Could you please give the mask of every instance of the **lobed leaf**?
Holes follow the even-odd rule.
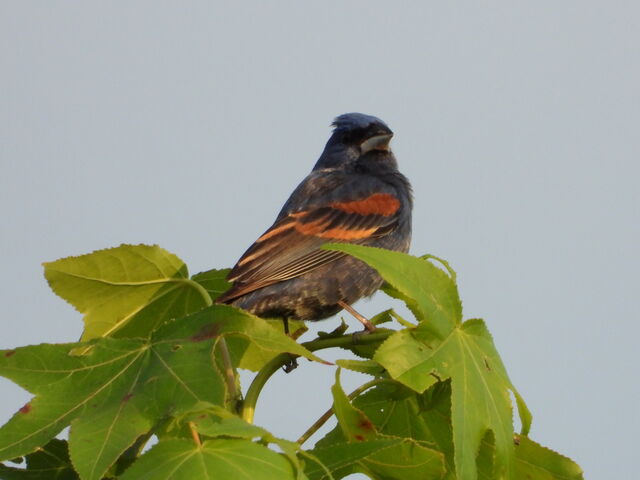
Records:
[[[0,458],[6,459],[27,453],[42,445],[71,423],[69,442],[71,456],[78,471],[84,479],[99,479],[124,450],[161,418],[188,408],[199,401],[224,403],[225,389],[222,378],[211,359],[212,342],[189,341],[181,343],[174,342],[158,337],[151,341],[140,339],[102,339],[93,343],[89,354],[81,356],[68,355],[78,344],[29,346],[17,349],[8,357],[0,354],[0,373],[22,384],[27,383],[36,396],[0,429]]]
[[[401,331],[391,336],[377,351],[374,359],[384,366],[392,377],[418,392],[422,392],[439,380],[451,379],[453,440],[455,448],[455,465],[460,479],[476,478],[476,458],[481,441],[487,430],[494,431],[496,453],[496,472],[511,479],[515,468],[515,456],[513,442],[512,410],[509,391],[520,397],[509,379],[489,333],[482,320],[470,320],[457,327],[443,340],[432,335],[430,331],[419,326],[415,329]],[[528,429],[531,417],[523,402],[519,399],[520,414],[524,428]]]
[[[327,247],[346,252],[376,268],[387,283],[382,289],[407,304],[419,322],[416,327],[389,310],[372,319],[378,324],[395,318],[405,329],[391,335],[381,346],[369,345],[349,349],[368,360],[340,360],[339,365],[386,379],[351,402],[341,388],[338,370],[332,392],[338,425],[309,452],[301,451],[299,444],[276,438],[264,429],[245,422],[224,409],[227,394],[215,354],[218,341],[225,337],[235,366],[256,370],[283,352],[323,361],[284,334],[279,323],[271,323],[227,305],[211,305],[213,300],[228,288],[227,270],[212,270],[189,277],[186,266],[179,258],[157,246],[126,245],[45,264],[45,275],[53,290],[86,316],[82,340],[95,339],[89,343],[33,346],[0,352],[0,373],[36,395],[0,430],[0,460],[26,454],[27,470],[0,465],[0,478],[34,480],[49,478],[68,480],[101,480],[117,459],[142,435],[159,430],[160,443],[139,458],[119,479],[248,478],[308,479],[341,478],[357,471],[377,479],[422,479],[529,478],[533,480],[581,480],[582,472],[574,462],[526,438],[532,417],[509,379],[483,320],[462,321],[462,309],[453,272],[445,261],[432,257],[416,258],[402,253],[355,245],[340,244]],[[515,447],[510,393],[514,393],[523,428]],[[179,437],[189,432],[188,426],[202,434],[202,444]],[[71,425],[69,444],[52,438],[66,426]],[[275,444],[284,455],[269,449],[266,444]],[[443,264],[447,273],[433,264],[431,258]],[[307,458],[304,471],[299,458]],[[119,461],[119,472],[128,464]],[[340,328],[327,336],[341,334]]]
[[[399,252],[364,246],[348,244],[330,244],[326,248],[345,252],[363,261],[375,269],[394,288],[384,288],[387,293],[404,301],[420,322],[425,322],[426,326],[436,335],[443,338],[457,325],[462,321],[462,307],[455,282],[450,276],[427,260],[415,257]]]
[[[242,439],[216,439],[204,441],[200,447],[191,440],[174,439],[160,442],[143,455],[121,476],[121,480],[185,480],[217,478],[223,479],[282,480],[296,480],[292,465],[285,457],[264,446]]]
[[[320,360],[300,345],[262,320],[243,311],[226,305],[214,305],[188,317],[168,323],[156,331],[150,339],[99,339],[87,344],[44,345],[25,347],[0,353],[0,373],[37,395],[0,429],[0,458],[10,458],[27,453],[46,442],[68,425],[72,426],[69,443],[72,459],[83,479],[99,479],[114,461],[142,434],[146,432],[160,419],[186,411],[201,402],[224,405],[225,387],[220,373],[213,362],[212,349],[221,336],[241,336],[256,348],[272,356],[285,352]],[[91,345],[87,355],[69,355],[81,345]]]
[[[297,443],[278,438],[273,435],[264,428],[251,424],[223,410],[216,406],[212,406],[209,413],[214,413],[214,415],[199,415],[193,419],[192,424],[200,434],[210,437],[229,437],[250,440],[258,438],[264,443],[271,443],[277,445],[284,453],[294,468],[296,475],[296,480],[307,480],[298,456],[301,446]],[[216,413],[223,418],[214,418]]]
[[[330,478],[328,472],[337,480],[354,473],[363,473],[374,479],[391,480],[419,480],[441,479],[445,473],[442,454],[410,440],[390,437],[378,437],[380,438],[363,442],[337,443],[327,447],[316,448],[310,451],[322,464],[308,462],[306,472],[310,480],[322,480]]]
[[[407,480],[416,479],[441,479],[445,473],[444,455],[421,442],[416,442],[409,438],[401,439],[380,434],[375,427],[386,428],[386,423],[374,422],[368,418],[369,413],[377,417],[383,408],[379,405],[365,412],[358,407],[362,404],[361,397],[356,398],[357,407],[350,402],[340,385],[338,369],[336,373],[336,382],[332,388],[334,400],[333,409],[338,421],[336,428],[316,444],[316,448],[311,453],[324,462],[327,469],[338,479],[350,473],[361,472],[367,474],[370,478]],[[332,455],[335,447],[350,449],[353,455],[347,465],[341,462],[336,463]],[[355,444],[378,445],[380,441],[390,439],[402,441],[386,445],[382,448],[373,451],[357,449],[353,450],[346,446]],[[410,394],[410,390],[399,387]],[[413,422],[415,417],[408,420]],[[358,451],[362,456],[357,457]]]
[[[390,437],[411,439],[423,446],[442,452],[448,471],[454,472],[453,456],[454,452],[452,438],[450,412],[450,388],[448,382],[439,383],[423,394],[418,394],[396,382],[389,381],[379,384],[354,399],[352,404],[372,422],[382,437]],[[345,435],[338,425],[317,442],[316,447],[321,448],[345,442]]]
[[[155,245],[122,245],[118,247],[95,251],[89,254],[44,263],[46,279],[54,292],[74,306],[84,317],[85,328],[81,340],[85,341],[105,336],[124,337],[146,337],[159,325],[170,319],[182,317],[211,304],[213,299],[229,286],[225,279],[227,270],[203,272],[189,279],[187,267],[177,256]]]
[[[451,480],[462,478],[457,476],[454,463],[453,432],[451,421],[451,390],[450,381],[437,383],[421,395],[407,388],[392,382],[380,383],[353,400],[353,406],[363,413],[375,426],[381,438],[405,438],[414,440],[419,445],[443,453],[447,472],[444,478]],[[535,480],[579,480],[583,479],[581,469],[571,460],[537,444],[525,436],[520,436],[515,447],[515,475],[511,478]],[[495,439],[492,431],[488,430],[483,437],[476,460],[478,471],[478,478],[489,480],[502,477],[497,475],[495,471],[496,456],[495,447]],[[338,425],[316,443],[316,449],[320,450],[332,447],[344,446],[346,438],[342,428]],[[353,464],[350,473],[357,471]],[[389,478],[384,476],[373,478]]]
[[[360,462],[362,472],[368,474],[371,478],[389,480],[438,480],[444,478],[445,472],[443,454],[414,441],[406,440],[400,443],[374,453]]]
[[[229,344],[234,365],[244,368],[252,369],[259,361],[255,358],[270,359],[281,353],[290,353],[323,363],[328,363],[316,356],[267,321],[238,308],[226,305],[213,305],[182,319],[167,324],[156,331],[156,336],[179,341],[186,338],[195,341],[203,341],[224,336],[229,338]],[[240,348],[231,348],[239,346],[231,340],[238,337],[249,342],[252,347],[247,350],[246,343],[242,343]]]
[[[385,368],[391,377],[420,393],[442,380],[451,379],[452,393],[452,417],[455,466],[459,479],[477,479],[476,457],[486,431],[492,431],[495,439],[497,475],[511,477],[515,470],[515,456],[513,441],[512,409],[509,391],[515,395],[524,433],[530,428],[531,416],[522,399],[511,383],[483,320],[470,320],[462,324],[462,309],[452,271],[448,265],[442,262],[450,275],[439,269],[426,259],[417,258],[406,254],[361,246],[339,244],[328,248],[347,252],[374,267],[388,283],[385,289],[392,296],[403,299],[420,323],[417,327],[405,329],[392,335],[375,352],[373,359]]]
[[[245,336],[235,335],[227,339],[228,346],[235,364],[240,368],[256,372],[277,355],[273,350],[267,349],[262,347]],[[285,336],[293,341],[308,330],[303,321],[289,321],[290,334]],[[284,335],[284,329],[281,319],[274,319],[262,320],[271,328],[279,334]]]
[[[403,439],[389,438],[382,438],[372,441],[348,443],[337,443],[324,447],[317,447],[309,451],[318,462],[307,462],[305,472],[310,480],[326,480],[330,478],[329,473],[337,480],[358,471],[359,463],[365,458],[385,448],[401,443]]]
[[[114,395],[125,396],[130,383],[131,371],[135,379],[136,372],[142,369],[149,351],[142,340],[110,340],[97,345],[90,355],[75,357],[68,355],[78,344],[44,345],[23,347],[0,355],[0,374],[24,386],[37,395],[16,413],[11,420],[0,429],[0,459],[6,459],[27,453],[44,444],[88,409],[96,409],[111,400]]]
[[[40,448],[35,452],[26,456],[26,464],[25,468],[15,468],[0,464],[0,479],[5,480],[80,480],[70,461],[69,456],[67,442],[63,440],[53,439],[47,444]]]

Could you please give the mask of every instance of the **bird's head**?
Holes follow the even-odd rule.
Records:
[[[369,157],[378,161],[387,159],[391,167],[395,167],[396,163],[388,145],[394,133],[383,121],[376,117],[360,113],[347,113],[337,117],[332,124],[335,128],[332,135],[328,141],[323,152],[313,170],[323,169],[344,168],[354,163],[366,161]]]

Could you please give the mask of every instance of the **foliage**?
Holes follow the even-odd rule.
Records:
[[[376,268],[386,281],[384,292],[405,302],[416,318],[412,324],[389,309],[372,319],[380,328],[356,342],[343,326],[310,342],[299,343],[283,333],[281,323],[261,319],[233,307],[213,303],[227,287],[226,270],[213,270],[190,276],[184,262],[158,246],[126,245],[45,264],[45,276],[53,290],[85,316],[81,342],[27,346],[0,352],[0,373],[35,395],[0,430],[0,461],[0,480],[57,480],[240,478],[297,480],[336,479],[358,472],[379,480],[448,479],[581,479],[583,473],[573,461],[535,443],[528,436],[532,416],[508,376],[485,323],[478,319],[464,320],[454,274],[447,264],[431,256],[420,258],[392,251],[343,244],[327,246],[350,254]],[[326,364],[313,352],[331,347],[349,350],[361,358],[338,361],[332,408],[296,442],[278,438],[251,422],[261,389],[273,373],[297,355]],[[340,384],[341,368],[367,373],[372,379],[347,396]],[[332,414],[339,420],[337,426],[310,449],[302,446]],[[237,367],[259,372],[243,395],[236,372]],[[515,401],[523,431],[514,433],[512,395]],[[70,426],[68,441],[54,438]],[[294,327],[299,335],[305,328],[299,324]]]

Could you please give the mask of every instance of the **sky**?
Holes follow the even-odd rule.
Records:
[[[330,121],[340,113],[358,111],[379,116],[395,131],[392,147],[415,192],[413,254],[431,253],[447,259],[457,271],[465,318],[485,318],[511,378],[534,414],[531,438],[578,461],[588,478],[634,478],[640,392],[637,361],[640,210],[638,189],[640,142],[640,5],[630,1],[503,2],[365,1],[337,2],[166,2],[27,2],[6,0],[0,3],[0,256],[4,274],[0,296],[3,312],[0,348],[77,340],[82,328],[81,316],[48,289],[40,263],[126,243],[158,244],[182,258],[193,272],[230,266],[269,225],[292,190],[311,169],[330,134]],[[275,375],[257,406],[256,422],[285,438],[296,439],[330,404],[334,369],[304,362],[295,373]],[[4,423],[30,396],[10,382],[0,378],[0,423]],[[356,305],[367,316],[398,304],[381,293]],[[345,377],[345,389],[354,388],[362,379]],[[313,326],[331,331],[337,318]]]

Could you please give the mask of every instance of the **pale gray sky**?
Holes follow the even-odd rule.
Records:
[[[638,422],[638,287],[640,224],[638,189],[640,142],[640,8],[637,2],[362,2],[101,2],[31,2],[3,0],[0,4],[0,254],[5,278],[0,294],[3,311],[1,348],[35,343],[73,341],[81,333],[81,316],[48,290],[39,263],[124,243],[157,243],[184,258],[192,272],[230,265],[271,222],[287,196],[312,167],[329,134],[329,121],[341,112],[360,111],[382,117],[396,133],[393,145],[402,170],[412,181],[415,191],[413,254],[433,253],[448,259],[457,270],[466,318],[485,317],[511,376],[534,414],[532,438],[580,462],[589,479],[634,478]],[[258,406],[256,421],[280,435],[294,440],[330,403],[331,367],[303,363],[298,372],[277,375]],[[0,380],[0,422],[4,423],[29,396],[6,380]],[[381,293],[359,309],[370,315],[393,303]],[[320,328],[332,329],[337,320],[327,320]]]

